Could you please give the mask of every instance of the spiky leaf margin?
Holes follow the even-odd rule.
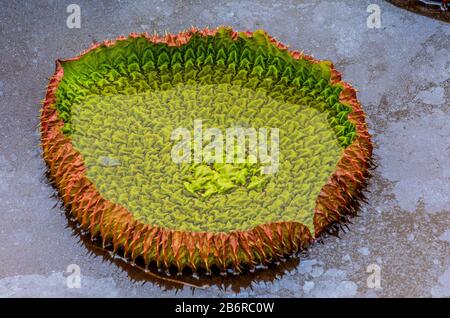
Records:
[[[86,169],[81,154],[75,150],[69,137],[65,136],[62,131],[64,123],[58,116],[55,106],[57,88],[64,75],[62,60],[57,60],[56,70],[49,83],[41,115],[41,138],[44,158],[48,166],[50,175],[61,196],[65,206],[78,221],[83,229],[88,230],[93,237],[100,235],[104,245],[111,243],[115,251],[122,248],[126,257],[134,260],[141,256],[146,264],[156,262],[157,266],[168,268],[174,264],[180,271],[185,267],[210,269],[214,265],[221,269],[232,268],[239,271],[244,267],[267,262],[306,248],[321,234],[335,224],[344,221],[347,216],[355,214],[354,204],[359,197],[368,176],[371,164],[372,146],[365,119],[365,114],[356,97],[356,91],[348,84],[342,81],[340,75],[330,62],[331,84],[340,84],[343,88],[338,99],[341,103],[351,107],[352,111],[347,118],[355,125],[357,137],[344,151],[335,171],[321,190],[317,198],[314,213],[314,224],[315,232],[311,234],[306,226],[298,222],[280,222],[259,225],[251,230],[225,233],[193,232],[173,230],[142,223],[134,219],[132,213],[122,206],[111,202],[102,197],[93,184],[86,176]],[[169,34],[163,36],[132,33],[131,38],[144,37],[151,43],[164,43],[170,46],[179,46],[188,43],[193,34],[203,36],[214,36],[221,28],[200,30],[193,28],[175,35]],[[303,59],[315,64],[319,61],[298,51],[291,51],[283,44],[266,34],[269,40],[281,50],[287,51],[295,59]],[[103,46],[109,47],[128,38],[121,36],[115,40],[97,43],[78,56],[64,61],[75,61],[97,48]],[[234,41],[238,36],[253,37],[253,32],[231,32]]]

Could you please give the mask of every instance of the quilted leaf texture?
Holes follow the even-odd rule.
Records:
[[[41,135],[44,159],[64,203],[83,228],[132,259],[140,258],[147,264],[154,263],[163,268],[212,268],[241,270],[303,250],[323,233],[354,215],[371,167],[372,146],[363,110],[352,87],[343,81],[330,62],[317,60],[300,52],[292,51],[263,31],[237,32],[226,26],[214,30],[194,28],[178,34],[164,36],[136,34],[97,44],[77,57],[56,63],[56,70],[48,86],[41,116]],[[279,168],[269,174],[263,173],[266,162],[242,148],[232,146],[236,156],[227,161],[226,155],[214,152],[213,142],[226,142],[225,133],[229,127],[253,128],[257,132],[278,128]],[[200,150],[210,150],[198,161],[176,163],[171,156],[175,141],[170,136],[180,126],[195,135],[195,120],[202,120],[203,133],[207,130],[224,131],[224,136],[205,136]],[[194,140],[184,140],[194,158],[197,149]]]

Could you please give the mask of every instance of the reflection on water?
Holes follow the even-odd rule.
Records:
[[[175,268],[168,271],[162,271],[152,264],[146,268],[143,262],[138,259],[133,263],[124,258],[122,251],[112,252],[112,246],[107,246],[103,247],[100,238],[91,239],[90,234],[82,230],[76,220],[71,216],[69,212],[66,212],[68,227],[73,230],[74,236],[78,237],[80,242],[89,249],[92,255],[101,257],[106,261],[112,262],[126,272],[131,280],[135,282],[150,282],[168,290],[181,290],[186,287],[192,288],[194,290],[198,288],[207,288],[214,285],[223,290],[231,289],[233,292],[238,293],[243,289],[249,287],[256,282],[272,282],[296,268],[299,264],[300,258],[304,258],[307,254],[307,250],[298,254],[272,264],[258,266],[254,269],[246,271],[240,274],[229,272],[225,275],[220,273],[217,269],[212,269],[212,273],[206,273],[203,269],[194,274],[190,269],[184,270],[182,274],[178,274]]]

